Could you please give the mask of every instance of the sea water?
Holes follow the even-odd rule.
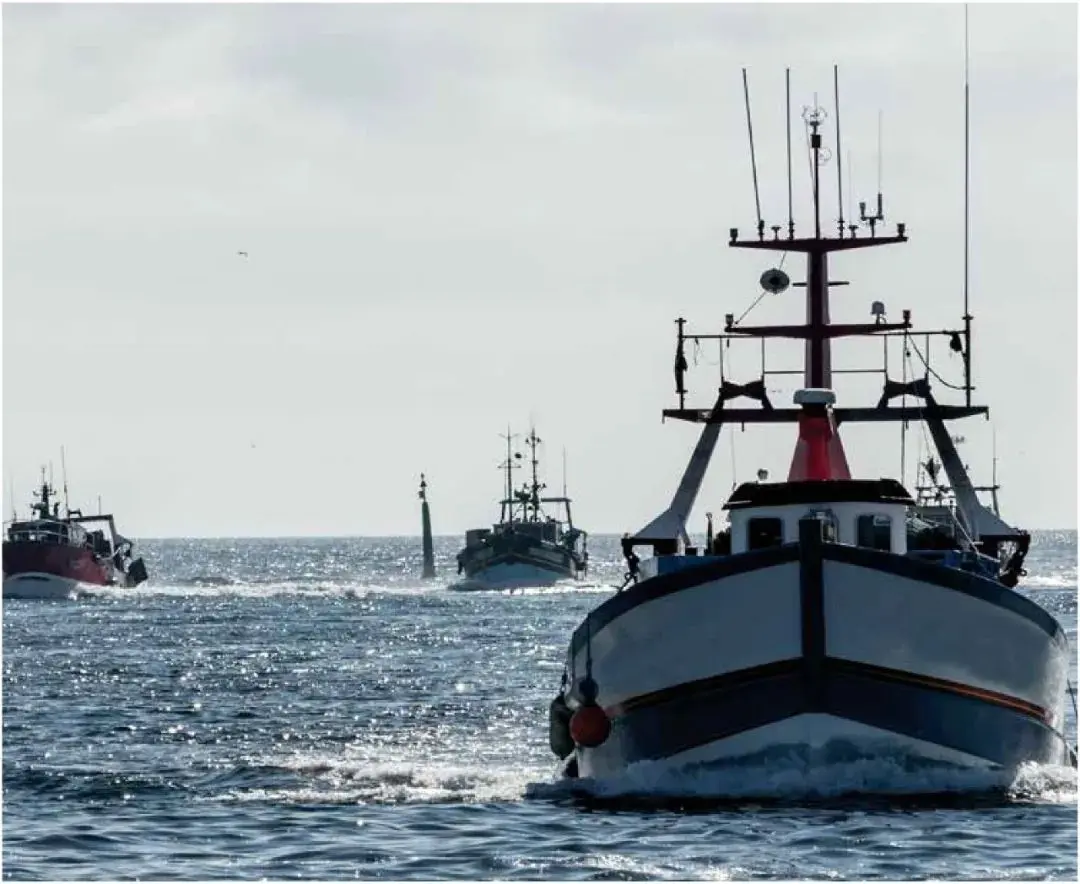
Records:
[[[1010,782],[934,769],[912,770],[902,759],[662,777],[644,765],[625,777],[578,791],[557,780],[558,765],[547,747],[547,705],[557,689],[569,633],[623,578],[616,537],[591,538],[592,572],[586,585],[510,592],[454,593],[456,538],[436,538],[438,579],[421,582],[420,538],[141,541],[152,581],[136,590],[104,590],[77,602],[6,601],[3,605],[3,876],[10,879],[241,878],[539,879],[864,878],[1077,879],[1077,782],[1073,769],[1031,766]],[[1060,619],[1075,642],[1077,621],[1076,532],[1037,533],[1022,589]],[[1075,742],[1076,723],[1070,703],[1067,734]],[[737,798],[716,802],[718,790]]]

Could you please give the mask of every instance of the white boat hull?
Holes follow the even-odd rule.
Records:
[[[3,581],[3,598],[8,599],[37,600],[75,600],[86,594],[86,585],[76,580],[46,573],[29,572],[5,577]]]
[[[1025,762],[1068,763],[1073,757],[1062,735],[1069,654],[1061,625],[1035,603],[985,577],[886,553],[823,542],[819,539],[746,554],[701,560],[692,567],[646,580],[603,603],[575,633],[568,662],[571,686],[586,673],[589,652],[602,706],[613,723],[610,736],[599,747],[575,749],[580,776],[607,777],[643,761],[674,767],[744,762],[778,753],[853,752],[861,756],[894,755],[969,768],[1013,768]],[[572,710],[581,699],[573,690],[566,697]]]

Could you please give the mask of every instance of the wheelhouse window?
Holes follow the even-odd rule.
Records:
[[[892,520],[889,516],[878,514],[864,514],[858,516],[856,520],[856,545],[887,552],[892,550]]]
[[[751,550],[767,548],[782,545],[783,541],[783,519],[772,517],[750,518],[747,525],[747,549]]]

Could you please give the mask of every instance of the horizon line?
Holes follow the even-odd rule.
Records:
[[[172,540],[292,540],[325,539],[343,540],[352,539],[411,539],[422,540],[422,534],[266,534],[264,535],[159,535],[134,536],[130,539],[141,541]],[[1025,529],[1034,533],[1068,532],[1077,533],[1078,527],[1054,527],[1052,528],[1033,528]],[[589,537],[610,537],[621,538],[627,531],[604,532],[588,532]],[[433,539],[459,539],[462,534],[432,534]],[[699,533],[704,535],[706,531],[690,531],[691,536]]]

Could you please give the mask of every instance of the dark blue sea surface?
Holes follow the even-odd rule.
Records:
[[[1033,766],[1012,783],[907,769],[900,763],[855,761],[809,770],[780,767],[711,782],[706,772],[677,782],[639,780],[611,784],[584,798],[556,783],[557,766],[547,747],[547,705],[556,691],[569,632],[622,576],[615,538],[593,538],[590,585],[550,590],[468,593],[451,591],[457,538],[437,538],[439,579],[419,581],[419,539],[164,540],[140,542],[153,578],[137,591],[106,590],[77,602],[6,601],[3,606],[3,876],[14,879],[239,878],[540,879],[865,878],[1072,879],[1077,877],[1077,783],[1072,769]],[[1055,614],[1075,642],[1077,621],[1076,532],[1037,534],[1023,590]],[[722,804],[708,799],[719,787],[748,795]],[[893,792],[885,797],[846,795],[855,790]],[[1069,736],[1075,741],[1076,721],[1069,707]]]

